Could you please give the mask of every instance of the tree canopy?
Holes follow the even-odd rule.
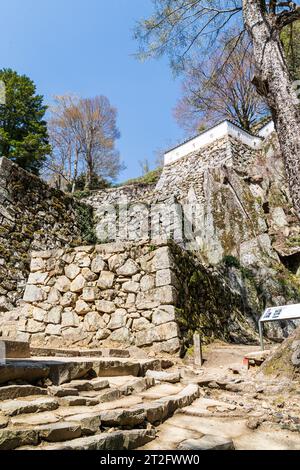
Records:
[[[247,35],[236,45],[236,39],[229,39],[235,35],[231,33],[228,38],[226,34],[220,42],[224,46],[212,53],[209,60],[197,59],[187,64],[183,77],[183,95],[175,108],[175,116],[179,124],[188,131],[194,132],[207,126],[216,124],[219,120],[229,119],[249,131],[259,121],[268,113],[267,107],[262,97],[258,95],[251,80],[255,72],[255,64]],[[226,63],[222,63],[222,53],[223,47],[231,57]]]
[[[84,178],[86,189],[93,189],[97,181],[102,187],[106,179],[114,180],[123,167],[118,150],[116,148],[116,142],[120,135],[117,125],[117,112],[105,96],[98,96],[89,99],[68,95],[56,97],[56,103],[51,109],[51,116],[49,122],[49,133],[53,151],[48,165],[54,174],[58,175],[60,183],[64,181],[74,191],[79,177],[81,174],[81,185]]]
[[[25,169],[38,174],[50,150],[50,146],[48,140],[47,125],[44,117],[47,107],[43,103],[43,96],[36,94],[36,87],[32,80],[24,75],[20,75],[16,72],[10,69],[2,69],[0,72],[0,79],[5,85],[5,102],[0,105],[0,155],[9,158]]]

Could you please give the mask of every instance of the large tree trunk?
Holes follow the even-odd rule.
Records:
[[[275,15],[268,15],[263,12],[260,0],[243,0],[243,10],[245,26],[252,40],[255,60],[258,71],[258,76],[254,81],[259,93],[265,97],[270,108],[279,140],[281,149],[285,163],[291,196],[298,215],[300,218],[300,119],[299,106],[296,92],[289,74],[280,39],[280,32],[275,25]]]

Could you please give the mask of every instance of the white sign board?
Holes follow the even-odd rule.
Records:
[[[300,304],[292,304],[294,305],[289,305],[281,306],[277,307],[267,308],[264,313],[260,319],[260,322],[275,321],[282,320],[295,319],[300,318]]]

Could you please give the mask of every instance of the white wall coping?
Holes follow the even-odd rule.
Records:
[[[236,125],[229,121],[225,120],[219,124],[184,143],[165,153],[164,158],[164,165],[167,165],[191,153],[196,151],[205,146],[225,136],[231,136],[254,149],[260,148],[264,135],[255,136],[250,134]],[[269,127],[266,132],[270,130]],[[268,126],[266,125],[263,129]]]
[[[259,130],[258,135],[264,138],[268,137],[271,133],[275,131],[274,121],[270,121],[266,124]]]

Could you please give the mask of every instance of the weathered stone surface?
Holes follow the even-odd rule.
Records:
[[[106,426],[115,427],[121,427],[132,428],[136,426],[141,425],[146,419],[146,414],[143,409],[136,409],[132,408],[127,410],[112,410],[100,412],[100,417],[102,425]]]
[[[84,277],[80,274],[79,274],[72,282],[69,289],[72,292],[77,293],[82,291],[86,284],[86,281]]]
[[[155,329],[155,333],[158,337],[160,341],[166,341],[170,339],[174,338],[178,336],[179,330],[177,323],[173,322],[165,324],[156,327]]]
[[[81,299],[76,302],[75,311],[80,315],[84,315],[90,311],[90,306],[83,300]]]
[[[85,315],[84,320],[84,326],[87,332],[96,332],[102,329],[105,329],[106,325],[102,317],[96,312],[90,312]]]
[[[113,331],[110,337],[111,341],[113,341],[121,343],[127,343],[131,341],[131,338],[132,336],[128,328],[124,327],[123,328],[117,329]]]
[[[80,321],[78,315],[75,314],[77,313],[70,311],[64,311],[62,314],[62,327],[74,327],[79,325]]]
[[[91,269],[94,273],[98,274],[105,269],[105,263],[103,259],[100,255],[97,255],[92,261],[91,265]]]
[[[199,439],[189,439],[182,442],[178,445],[178,450],[184,451],[188,451],[209,450],[211,451],[216,450],[235,450],[233,442],[231,439],[220,436],[206,435]]]
[[[100,300],[95,302],[96,308],[99,311],[105,313],[110,313],[114,312],[115,308],[115,304],[112,302],[110,301]]]
[[[128,450],[137,448],[142,446],[154,439],[156,434],[154,430],[142,430],[119,431],[81,438],[75,439],[59,444],[54,444],[45,446],[40,450],[55,450],[59,451],[64,450],[117,450]]]
[[[0,429],[6,428],[9,422],[9,418],[4,416],[0,416]]]
[[[70,280],[65,276],[60,276],[57,280],[54,287],[60,292],[63,293],[70,291]]]
[[[153,269],[156,271],[172,268],[173,268],[175,264],[170,251],[168,247],[162,247],[157,250],[156,249],[155,255],[152,262]]]
[[[60,336],[62,332],[62,328],[61,325],[57,324],[48,324],[45,331],[46,334],[52,336]]]
[[[5,348],[5,355],[6,359],[15,358],[26,358],[30,357],[30,347],[29,342],[25,341],[26,342],[20,341],[16,341],[0,337],[0,340],[2,344]],[[1,353],[3,353],[3,350],[1,350]]]
[[[145,318],[138,318],[140,319],[136,319],[133,321],[133,325],[132,327],[133,331],[139,331],[151,328],[151,323]]]
[[[118,309],[112,313],[110,321],[108,325],[108,329],[112,330],[116,330],[125,326],[126,320],[126,315],[127,313],[125,309]]]
[[[62,307],[58,306],[60,307],[55,307],[50,310],[47,315],[47,323],[56,324],[60,324],[61,320]]]
[[[55,424],[50,424],[43,426],[36,427],[35,430],[38,434],[40,440],[50,442],[59,442],[66,441],[70,439],[75,439],[80,437],[82,433],[80,425],[77,423],[53,423]]]
[[[54,423],[59,422],[60,417],[56,414],[58,410],[47,412],[43,412],[31,414],[23,414],[12,417],[10,419],[11,424],[16,427],[20,427],[37,426]]]
[[[151,345],[160,339],[158,334],[155,329],[156,328],[152,328],[147,330],[138,331],[135,336],[136,340],[136,345],[140,347]]]
[[[85,406],[88,404],[88,400],[86,398],[79,396],[65,396],[60,399],[60,403],[62,406],[66,406],[70,407],[75,406],[73,407],[81,406]],[[92,404],[96,404],[99,402],[97,401],[96,401]]]
[[[170,306],[166,305],[162,306],[161,306],[154,311],[152,317],[152,321],[155,325],[159,325],[170,322],[174,322],[175,320],[175,307],[171,305]]]
[[[139,271],[139,267],[135,261],[131,259],[128,259],[123,265],[117,269],[117,274],[119,275],[128,276],[132,276],[138,273]]]
[[[101,289],[108,289],[112,287],[113,285],[115,276],[114,273],[113,273],[109,271],[102,271],[97,284]]]
[[[58,408],[58,403],[56,399],[52,398],[38,398],[26,401],[24,400],[15,400],[7,402],[3,402],[0,406],[3,413],[8,416],[13,416],[26,413],[31,413],[54,410]]]
[[[32,285],[27,285],[25,291],[24,295],[23,300],[27,302],[38,302],[46,300],[46,293],[40,288],[36,286]]]
[[[182,345],[178,337],[177,337],[164,341],[155,344],[155,348],[154,348],[156,351],[170,354],[174,354],[178,353],[181,349]]]
[[[49,276],[47,272],[41,272],[37,271],[39,272],[34,272],[30,273],[27,283],[29,284],[36,285],[42,284],[42,285],[46,284],[46,282]]]
[[[32,311],[32,315],[34,320],[41,322],[44,322],[45,320],[45,311],[40,308],[36,307],[34,307]]]
[[[45,331],[46,326],[45,325],[44,323],[35,321],[36,320],[30,319],[29,319],[27,323],[26,330],[27,332],[32,333],[39,333]]]
[[[156,287],[160,287],[170,285],[176,286],[178,283],[178,281],[174,273],[171,269],[163,269],[156,272]]]
[[[140,284],[138,282],[128,281],[129,282],[125,282],[122,287],[125,292],[137,293],[140,289]]]
[[[39,271],[43,271],[45,268],[45,261],[41,258],[32,258],[31,260],[30,267],[30,271],[33,273]]]
[[[86,280],[88,282],[92,282],[97,280],[98,279],[98,275],[94,273],[91,269],[87,268],[83,268],[81,272],[83,276]]]
[[[99,290],[95,287],[85,287],[83,290],[82,299],[87,302],[94,302],[98,297]]]
[[[49,394],[55,397],[77,396],[79,395],[79,393],[78,389],[73,387],[69,384],[68,383],[68,387],[66,386],[52,386],[48,388]]]
[[[33,430],[28,430],[24,429],[24,430],[5,429],[0,431],[0,450],[12,450],[18,447],[25,445],[37,445],[38,441],[38,435],[36,431],[32,429]]]
[[[73,423],[78,423],[80,426],[82,433],[82,435],[92,435],[99,431],[101,423],[100,417],[99,416],[87,413],[83,414],[73,415],[65,418],[66,421],[70,421]]]
[[[6,400],[12,400],[18,398],[29,396],[40,395],[47,395],[47,390],[42,388],[30,385],[10,385],[8,386],[4,386],[0,387],[0,399],[1,401]]]
[[[77,295],[76,294],[71,292],[68,292],[64,294],[60,300],[60,302],[61,306],[65,307],[69,307],[75,305],[77,299]]]
[[[29,361],[13,361],[13,364],[8,360],[5,365],[0,365],[0,384],[4,384],[11,381],[19,380],[19,379],[29,383],[34,383],[38,380],[49,376],[49,367],[44,364],[34,364]]]
[[[80,273],[80,269],[77,265],[73,264],[72,264],[65,266],[65,274],[67,277],[68,278],[73,281]]]
[[[61,294],[58,289],[57,289],[54,286],[50,291],[47,300],[49,303],[50,304],[55,305],[59,303],[61,299]]]
[[[142,292],[143,291],[147,291],[153,289],[155,286],[155,279],[153,275],[151,275],[147,274],[141,278],[140,284]]]
[[[178,372],[172,372],[156,371],[148,370],[146,374],[146,377],[148,377],[160,382],[176,383],[180,382],[180,373]]]

